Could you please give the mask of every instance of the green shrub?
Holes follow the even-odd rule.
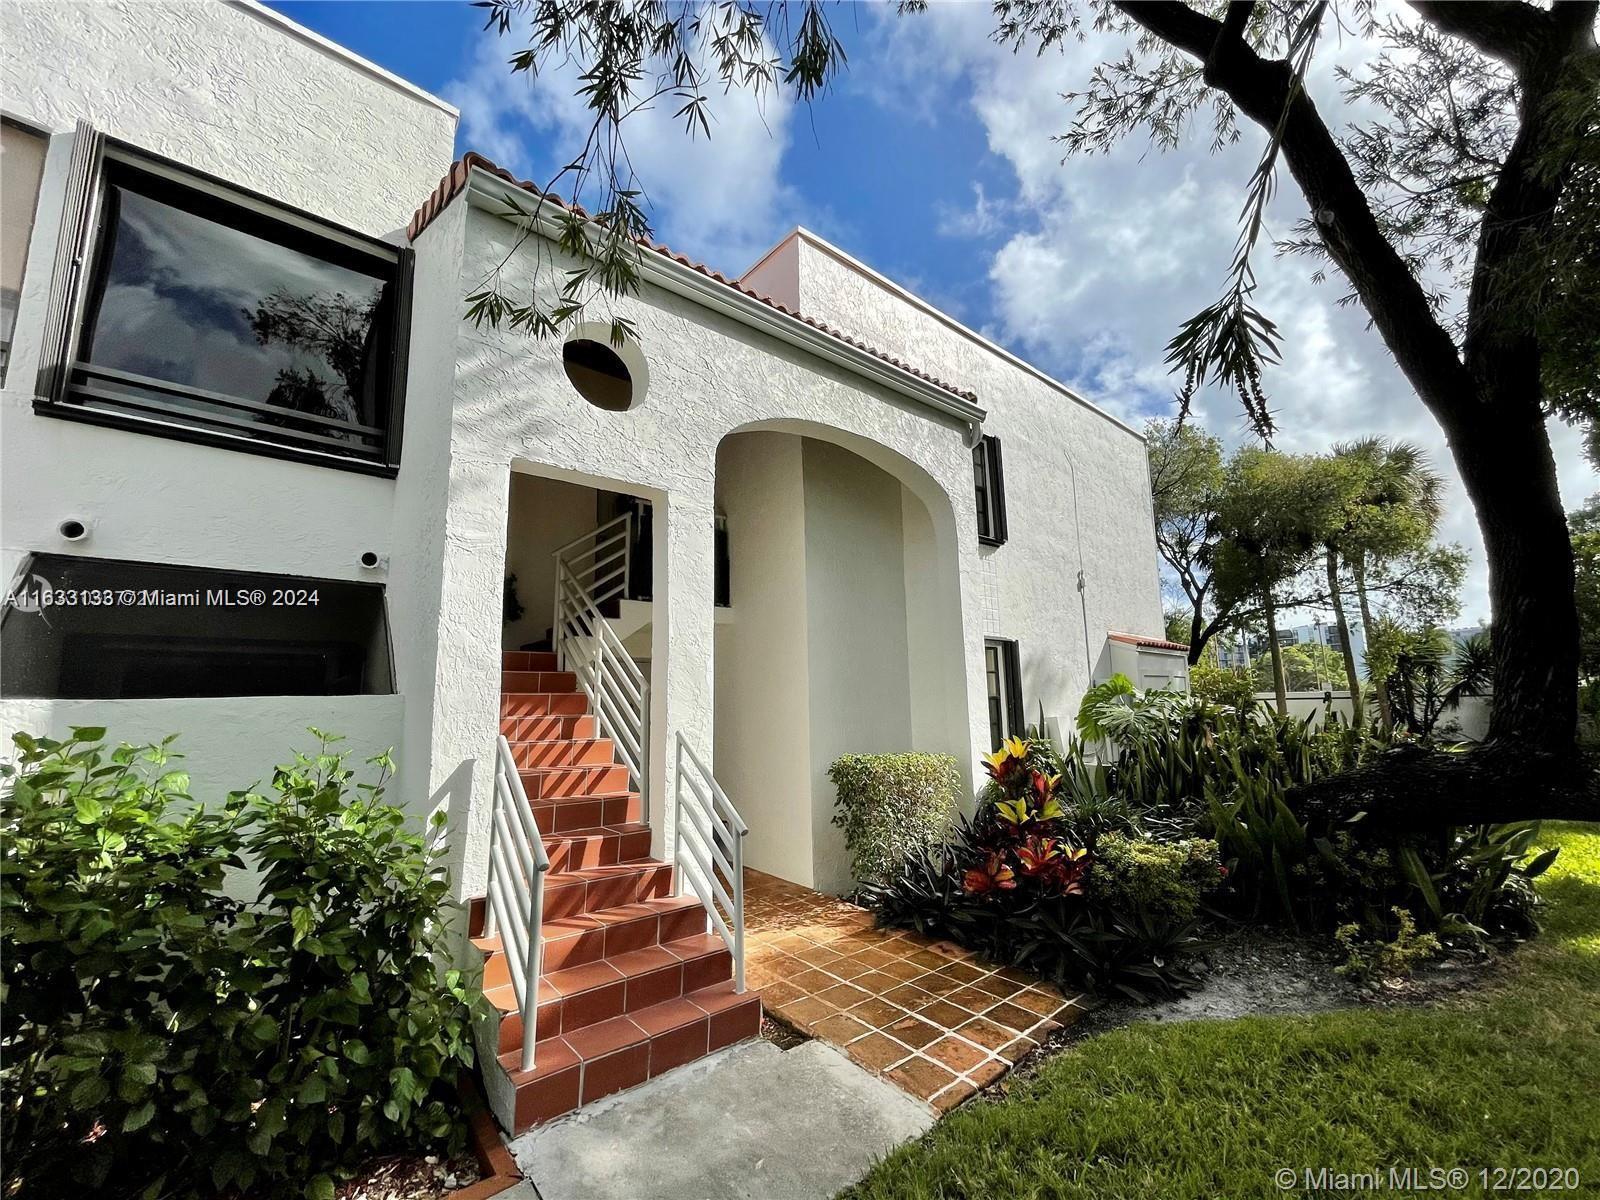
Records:
[[[832,823],[843,829],[854,879],[862,883],[883,882],[915,851],[939,844],[948,833],[957,811],[961,782],[956,760],[948,755],[921,753],[847,754],[834,761],[828,775],[838,791]]]
[[[1335,933],[1335,943],[1346,956],[1345,961],[1334,969],[1337,973],[1358,981],[1409,977],[1420,963],[1436,956],[1440,950],[1439,938],[1432,933],[1418,934],[1414,918],[1406,909],[1397,906],[1391,911],[1397,925],[1393,937],[1387,940],[1369,938],[1361,925],[1352,923],[1341,926]]]
[[[1160,842],[1110,832],[1099,840],[1089,878],[1089,895],[1114,910],[1132,914],[1147,914],[1164,921],[1189,921],[1195,917],[1203,900],[1218,888],[1228,872],[1221,865],[1217,844],[1209,839],[1185,839],[1175,842]]]
[[[443,871],[399,810],[381,802],[390,760],[375,758],[376,781],[359,783],[325,734],[318,752],[276,770],[271,795],[233,794],[218,808],[194,807],[169,745],[105,749],[102,729],[80,728],[65,742],[19,734],[0,803],[0,918],[5,996],[3,1090],[5,1194],[22,1197],[214,1194],[333,1196],[334,1180],[374,1153],[459,1139],[453,1083],[473,1059],[468,992],[455,972],[437,973],[448,887]],[[249,859],[262,869],[259,898],[245,903],[224,892],[225,877]]]

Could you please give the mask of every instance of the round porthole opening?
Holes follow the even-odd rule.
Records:
[[[81,519],[70,518],[61,522],[58,527],[58,532],[63,539],[70,541],[81,541],[87,536],[87,527]]]
[[[634,407],[642,393],[642,387],[636,384],[633,371],[618,350],[602,341],[587,337],[576,337],[563,344],[563,366],[568,379],[583,398],[596,407],[609,412],[622,412]]]

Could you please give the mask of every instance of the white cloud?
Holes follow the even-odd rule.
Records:
[[[719,87],[710,94],[711,136],[687,136],[683,120],[674,115],[682,103],[669,95],[626,118],[623,128],[627,151],[637,177],[645,184],[656,236],[676,249],[726,271],[736,271],[771,245],[794,223],[795,198],[781,180],[782,157],[788,144],[793,103],[779,88],[760,96],[742,87],[723,92]],[[575,65],[562,63],[533,81],[526,73],[513,74],[506,60],[521,43],[484,33],[469,68],[442,93],[462,110],[462,144],[535,181],[546,181],[579,153],[591,126],[589,111],[576,93],[581,85]]]
[[[1083,87],[1095,62],[1118,52],[1112,38],[1099,34],[1039,57],[994,46],[987,5],[942,5],[914,18],[881,21],[875,28],[871,59],[852,68],[878,75],[873,94],[896,111],[917,114],[964,104],[984,126],[990,150],[1011,166],[1018,195],[1006,212],[1016,229],[996,249],[974,244],[973,254],[986,254],[993,299],[992,327],[999,337],[1130,421],[1170,410],[1173,382],[1162,363],[1165,345],[1181,322],[1217,296],[1231,256],[1245,185],[1262,143],[1250,128],[1237,146],[1210,156],[1203,129],[1179,152],[1162,154],[1133,139],[1102,157],[1061,159],[1061,147],[1051,140],[1071,119],[1060,93]],[[1314,285],[1308,260],[1272,258],[1270,247],[1257,253],[1258,301],[1284,332],[1284,361],[1264,376],[1286,450],[1320,450],[1339,440],[1381,433],[1418,442],[1451,483],[1440,537],[1465,544],[1473,556],[1464,601],[1464,621],[1487,618],[1488,606],[1480,535],[1443,437],[1357,306],[1339,308],[1342,280]],[[1600,476],[1584,461],[1572,431],[1551,425],[1564,495],[1570,506],[1600,486]],[[1328,82],[1331,61],[1352,65],[1373,48],[1349,36],[1324,43],[1312,92],[1325,112],[1341,104]],[[1209,427],[1234,445],[1249,438],[1236,402],[1226,395],[1202,395],[1196,410]],[[1269,233],[1282,236],[1303,211],[1303,199],[1285,171],[1269,216]],[[1007,202],[979,191],[970,222],[942,221],[947,234],[994,237],[981,218]]]

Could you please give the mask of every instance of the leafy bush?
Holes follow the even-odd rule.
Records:
[[[1254,706],[1257,681],[1252,673],[1241,668],[1235,669],[1202,662],[1191,667],[1189,671],[1190,693],[1196,698],[1223,708],[1245,710]]]
[[[0,803],[0,913],[3,917],[5,1173],[8,1196],[173,1195],[242,1191],[257,1195],[333,1196],[334,1179],[376,1151],[459,1139],[453,1084],[473,1059],[468,992],[455,972],[438,975],[448,881],[401,811],[381,802],[391,762],[380,755],[375,782],[359,782],[324,734],[318,752],[276,770],[271,795],[231,794],[220,808],[194,807],[169,745],[105,749],[103,729],[80,728],[65,742],[19,734]],[[223,884],[249,858],[263,869],[258,900],[230,898]]]
[[[948,755],[922,753],[848,754],[832,763],[828,776],[838,789],[833,824],[843,829],[855,880],[862,882],[880,882],[889,877],[912,852],[940,843],[947,836],[956,813],[961,786],[956,760]]]
[[[1169,844],[1110,832],[1100,839],[1089,880],[1091,897],[1114,910],[1150,916],[1168,922],[1185,922],[1194,919],[1202,901],[1219,887],[1228,874],[1221,864],[1217,844],[1209,839],[1187,839]]]
[[[1361,981],[1376,979],[1409,977],[1419,964],[1437,955],[1441,949],[1438,937],[1430,933],[1418,934],[1413,916],[1401,906],[1391,910],[1396,922],[1395,934],[1388,940],[1368,938],[1360,925],[1352,923],[1341,926],[1335,933],[1335,943],[1346,956],[1345,962],[1334,969],[1336,973]]]

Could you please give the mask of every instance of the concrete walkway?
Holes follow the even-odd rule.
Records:
[[[878,1157],[932,1125],[934,1112],[883,1080],[863,1071],[832,1046],[813,1040],[786,1052],[764,1039],[740,1044],[525,1134],[510,1143],[518,1164],[544,1200],[825,1200],[861,1177]]]

